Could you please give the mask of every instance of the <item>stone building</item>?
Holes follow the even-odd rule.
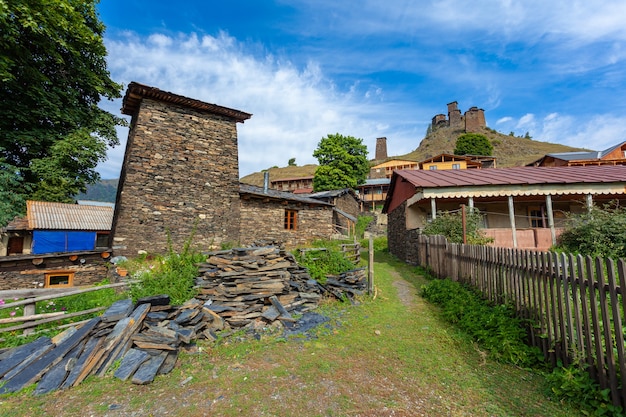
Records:
[[[447,119],[445,114],[437,114],[432,119],[431,125],[433,131],[442,127],[450,127],[457,130],[462,130],[467,133],[474,133],[479,132],[486,127],[486,122],[484,114],[484,110],[476,107],[472,107],[462,115],[461,111],[458,107],[458,102],[454,101],[447,104],[448,114]]]
[[[376,140],[375,160],[379,161],[384,160],[388,158],[387,147],[387,138],[385,137],[381,137]]]
[[[122,113],[132,116],[130,131],[120,178],[112,230],[113,242],[117,254],[135,255],[141,250],[158,253],[167,252],[170,241],[174,250],[179,250],[193,237],[193,243],[208,248],[226,242],[238,242],[240,238],[240,211],[237,133],[236,124],[250,118],[251,114],[162,91],[156,88],[131,82],[123,100]]]

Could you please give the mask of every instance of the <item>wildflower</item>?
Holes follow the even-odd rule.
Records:
[[[10,314],[10,316],[15,316],[16,314],[16,312],[15,311],[11,311]]]
[[[2,299],[0,299],[0,305],[4,305],[5,303],[6,302]]]

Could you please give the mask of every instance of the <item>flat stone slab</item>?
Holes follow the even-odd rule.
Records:
[[[118,369],[115,371],[114,376],[122,380],[127,380],[130,376],[134,374],[139,367],[145,362],[150,359],[150,355],[146,352],[142,350],[136,349],[130,349],[123,358]]]
[[[102,322],[113,322],[118,321],[130,315],[133,310],[134,305],[131,299],[124,299],[116,302],[108,309],[105,312],[101,317]]]

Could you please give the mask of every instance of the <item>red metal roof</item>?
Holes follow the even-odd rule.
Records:
[[[111,229],[113,214],[113,210],[111,207],[48,202],[34,201],[27,201],[27,216],[29,229],[64,230],[76,230],[107,231]]]
[[[525,185],[550,184],[599,183],[606,183],[626,181],[626,166],[572,166],[550,167],[535,167],[526,166],[522,167],[502,168],[489,168],[477,170],[404,170],[394,172],[418,188],[447,187],[491,185]]]

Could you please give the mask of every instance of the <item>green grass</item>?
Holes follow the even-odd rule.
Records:
[[[117,380],[108,375],[103,378],[95,377],[75,388],[38,397],[20,393],[0,398],[0,414],[51,416],[116,415],[225,416],[260,415],[283,416],[404,416],[417,415],[440,416],[581,416],[576,409],[555,402],[545,395],[549,386],[540,374],[493,361],[467,335],[443,320],[440,310],[420,297],[417,290],[427,282],[414,267],[408,266],[385,253],[377,253],[375,269],[376,297],[364,297],[359,305],[327,301],[318,310],[330,318],[329,326],[319,326],[310,338],[284,338],[272,334],[262,335],[260,340],[239,335],[212,343],[199,343],[195,348],[181,354],[178,365],[170,375],[160,376],[151,385],[139,386]],[[111,403],[119,407],[118,411],[106,411]]]

